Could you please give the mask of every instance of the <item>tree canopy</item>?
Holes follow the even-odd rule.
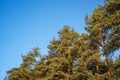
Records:
[[[7,72],[7,77],[5,77],[5,80],[120,80],[120,57],[116,58],[117,59],[112,58],[112,54],[113,55],[115,51],[120,49],[120,0],[106,0],[104,4],[96,8],[91,16],[87,15],[85,17],[86,25],[85,30],[88,32],[80,34],[73,29],[66,25],[60,30],[58,32],[59,37],[57,38],[53,38],[50,42],[48,46],[48,55],[41,56],[38,47],[35,48],[26,55],[22,56],[23,61],[19,67],[18,68],[14,68],[8,71]],[[101,58],[101,57],[105,57],[105,60]]]

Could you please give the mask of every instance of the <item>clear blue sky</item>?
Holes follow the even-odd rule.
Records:
[[[0,80],[2,80],[5,75],[5,72],[10,69],[14,67],[18,67],[22,61],[21,54],[26,54],[33,48],[37,46],[39,46],[41,49],[41,53],[43,54],[47,54],[47,46],[49,43],[53,38],[53,37],[57,37],[57,31],[58,31],[63,28],[64,25],[68,25],[73,28],[80,33],[85,32],[84,27],[85,26],[84,17],[87,14],[92,14],[92,11],[100,4],[104,3],[104,0],[0,0]]]

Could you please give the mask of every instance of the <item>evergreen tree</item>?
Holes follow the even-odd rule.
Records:
[[[97,75],[99,70],[96,68],[100,65],[94,65],[95,67],[92,68],[94,69],[90,69],[90,65],[93,65],[93,61],[94,62],[97,64],[101,61],[100,59],[100,55],[98,49],[92,47],[91,45],[91,41],[89,39],[89,35],[85,34],[82,34],[78,39],[77,43],[76,41],[76,45],[78,48],[78,53],[77,57],[78,55],[76,62],[77,60],[76,64],[75,68],[74,66],[75,74],[72,76],[76,76],[77,80],[79,77],[80,79],[91,80],[95,80],[96,79],[96,75]]]
[[[116,58],[115,62],[111,62],[113,63],[112,66],[112,74],[111,72],[112,76],[112,80],[120,80],[120,54],[118,58]]]
[[[108,76],[108,80],[110,80],[110,73],[109,58],[114,51],[119,49],[120,47],[120,20],[118,19],[120,16],[120,0],[107,0],[103,6],[99,6],[99,7],[95,9],[91,17],[89,19],[87,15],[86,17],[86,22],[88,26],[87,25],[86,29],[90,35],[91,42],[92,40],[93,42],[92,44],[100,49],[101,53],[105,56],[107,69],[108,69],[107,72]]]
[[[72,29],[68,26],[65,25],[63,29],[58,32],[58,38],[53,38],[53,39],[48,46],[49,51],[47,56],[40,56],[39,52],[39,48],[35,48],[31,51],[25,56],[22,56],[23,61],[20,67],[11,69],[12,70],[7,71],[7,76],[4,80],[111,80],[109,79],[116,80],[120,80],[119,73],[120,75],[120,58],[118,58],[114,61],[111,57],[113,55],[114,51],[119,50],[120,46],[120,18],[120,0],[106,0],[104,4],[95,9],[93,13],[90,17],[88,16],[85,17],[86,22],[87,26],[85,29],[86,29],[88,33],[82,33],[81,35],[73,29]],[[105,58],[105,62],[100,58],[102,54]],[[37,57],[41,58],[40,59],[39,61]],[[110,71],[112,71],[111,75]]]
[[[48,46],[49,50],[50,54],[49,52],[49,57],[55,56],[59,58],[59,59],[62,58],[64,59],[62,60],[64,60],[62,64],[62,69],[63,67],[62,72],[66,75],[64,75],[67,80],[70,80],[71,76],[72,69],[73,63],[74,59],[75,60],[77,53],[75,52],[71,52],[71,49],[75,48],[73,47],[75,43],[75,42],[79,36],[79,34],[72,29],[71,31],[69,26],[64,26],[64,28],[58,32],[59,36],[59,39],[57,40],[54,39],[52,40],[50,45]]]
[[[20,66],[19,68],[14,68],[7,72],[8,74],[8,80],[33,80],[33,73],[32,73],[34,66],[35,65],[37,61],[36,62],[36,57],[40,56],[39,55],[39,48],[34,48],[33,50],[29,52],[26,56],[22,56],[23,60],[23,62]]]

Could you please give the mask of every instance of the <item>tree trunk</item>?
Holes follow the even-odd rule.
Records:
[[[70,62],[68,65],[68,73],[67,80],[71,79],[69,78],[70,72]]]
[[[105,62],[108,70],[107,71],[107,76],[108,80],[110,80],[110,69],[108,63],[109,65],[108,59],[108,55],[105,43],[105,37],[106,35],[102,33],[101,37],[103,41],[102,42],[102,46],[105,57],[106,61]]]
[[[97,63],[96,67],[97,75],[97,80],[100,80],[99,71],[99,65]]]
[[[106,53],[105,58],[106,56],[106,62],[107,70],[107,74],[108,80],[112,80],[110,78],[110,69],[108,63],[109,65],[108,59],[108,55]]]

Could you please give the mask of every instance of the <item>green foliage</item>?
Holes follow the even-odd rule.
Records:
[[[113,80],[120,80],[120,54],[119,57],[114,61],[116,62],[112,63],[112,70],[111,68],[112,72],[112,76]]]
[[[87,25],[86,29],[88,32],[90,36],[91,41],[93,41],[93,43],[92,44],[100,50],[101,54],[103,54],[104,57],[105,55],[105,64],[107,68],[107,72],[108,80],[110,80],[110,66],[109,66],[110,64],[109,59],[111,55],[113,55],[114,52],[120,48],[120,21],[118,18],[120,18],[120,0],[107,0],[104,5],[100,6],[99,7],[95,9],[91,17],[88,17],[88,15],[85,17]]]
[[[39,55],[39,48],[34,48],[33,50],[29,52],[26,56],[22,56],[23,62],[20,66],[19,68],[14,68],[7,72],[9,76],[8,80],[33,80],[33,74],[32,76],[33,72],[33,69],[35,64],[37,64],[36,56],[37,58]]]
[[[120,80],[120,57],[118,58],[114,61],[110,57],[113,52],[119,49],[120,49],[120,18],[120,0],[106,0],[104,5],[100,6],[94,10],[93,14],[89,17],[88,14],[85,18],[87,26],[85,29],[86,29],[88,33],[84,33],[80,34],[73,29],[72,29],[68,26],[65,25],[63,29],[58,32],[59,37],[57,38],[58,39],[54,38],[53,39],[48,46],[49,51],[47,56],[40,56],[39,49],[40,48],[35,48],[31,51],[25,56],[22,56],[23,61],[21,65],[17,68],[12,69],[7,72],[8,76],[5,78],[8,80],[107,80],[111,78],[106,76],[108,76],[107,72],[111,71],[110,75],[112,80]],[[105,60],[101,59],[101,55],[105,56]]]

